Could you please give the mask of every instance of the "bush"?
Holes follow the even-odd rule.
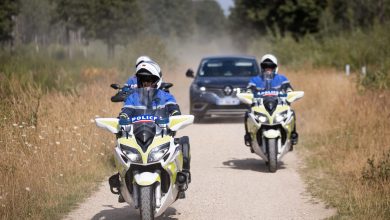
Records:
[[[363,169],[362,174],[362,179],[366,182],[368,182],[389,183],[390,179],[390,151],[387,151],[389,152],[383,154],[382,158],[381,158],[376,163],[374,158],[370,158],[367,160],[367,164],[365,168]]]

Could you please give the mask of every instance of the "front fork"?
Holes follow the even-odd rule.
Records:
[[[155,204],[157,208],[161,208],[161,175],[159,170],[157,170],[153,173],[149,172],[138,173],[140,172],[134,171],[133,174],[134,178],[133,187],[133,199],[135,207],[136,208],[140,207],[139,206],[139,186],[142,186],[155,185]]]

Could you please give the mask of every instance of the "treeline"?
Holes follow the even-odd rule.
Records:
[[[331,67],[343,70],[348,63],[351,67],[351,71],[359,73],[359,82],[366,87],[385,89],[390,88],[390,61],[387,57],[390,50],[390,0],[369,0],[353,1],[331,0],[283,0],[273,1],[259,0],[255,1],[245,0],[235,0],[235,5],[229,18],[231,30],[241,30],[230,32],[239,40],[235,42],[243,42],[245,47],[252,53],[267,51],[271,51],[278,55],[284,65],[288,64],[300,68],[304,65]]]
[[[230,18],[233,25],[237,28],[245,26],[249,30],[258,34],[270,34],[283,37],[289,34],[297,41],[303,37],[309,35],[314,35],[319,38],[325,35],[332,35],[347,31],[352,31],[357,29],[370,30],[374,24],[384,24],[389,21],[390,15],[390,0],[365,0],[359,1],[325,0],[283,0],[275,1],[259,0],[255,1],[245,0],[235,0],[235,6],[232,11]]]
[[[209,0],[205,1],[177,0],[117,0],[113,1],[101,0],[87,0],[83,1],[73,0],[5,0],[0,2],[0,41],[3,46],[9,46],[13,48],[19,45],[33,44],[38,49],[53,44],[67,45],[74,42],[86,45],[95,40],[101,40],[107,45],[109,56],[114,56],[115,45],[124,45],[140,37],[147,36],[157,36],[164,39],[174,38],[179,39],[184,39],[196,33],[209,37],[217,36],[223,31],[226,19],[221,8],[217,2]]]
[[[259,56],[264,52],[274,52],[284,65],[307,65],[331,67],[342,69],[349,63],[353,72],[360,72],[363,68],[365,74],[359,78],[362,85],[374,88],[390,88],[390,61],[387,57],[390,50],[390,0],[367,0],[353,1],[331,0],[280,0],[276,1],[256,0],[236,0],[228,18],[224,15],[220,6],[215,0],[89,0],[81,1],[73,0],[2,0],[0,4],[0,43],[5,51],[19,51],[19,54],[47,51],[51,57],[58,59],[76,56],[87,57],[105,52],[111,60],[117,52],[121,60],[116,63],[125,63],[136,58],[135,53],[146,53],[161,60],[169,60],[170,55],[166,46],[171,42],[180,42],[173,45],[193,43],[201,45],[227,36],[232,38],[234,46],[238,47],[238,51],[244,51]],[[106,49],[96,48],[96,42],[103,43]],[[94,43],[94,52],[90,51]]]

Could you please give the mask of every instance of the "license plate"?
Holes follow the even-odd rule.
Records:
[[[217,101],[217,105],[239,105],[240,103],[240,102],[238,98],[228,97],[224,97],[226,98],[222,98],[218,100]]]

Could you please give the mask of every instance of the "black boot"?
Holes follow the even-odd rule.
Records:
[[[120,203],[124,203],[125,201],[122,195],[123,194],[119,194],[118,201]]]
[[[245,133],[244,137],[244,141],[245,145],[251,147],[251,137],[248,131],[247,124],[247,120],[249,116],[249,114],[250,113],[246,112],[244,118]]]
[[[244,136],[244,141],[246,146],[251,146],[251,138],[249,133],[246,133]]]
[[[120,186],[120,184],[119,173],[113,175],[109,178],[109,182],[110,190],[113,194],[120,194],[119,190]]]
[[[189,184],[191,181],[190,165],[191,161],[190,149],[189,138],[188,136],[183,136],[185,137],[180,138],[180,143],[182,147],[183,157],[183,171],[188,177],[187,179]]]

